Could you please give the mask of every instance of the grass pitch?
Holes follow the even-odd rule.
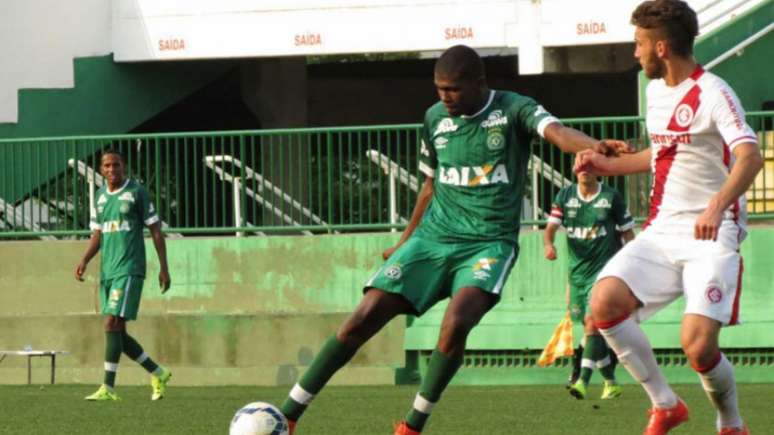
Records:
[[[259,400],[280,404],[289,389],[285,387],[260,388],[254,387],[177,387],[173,385],[168,388],[168,398],[158,402],[150,402],[150,387],[117,387],[122,402],[88,403],[81,399],[95,390],[96,386],[68,385],[44,386],[0,386],[0,434],[165,434],[227,434],[230,420],[234,412],[246,403]],[[576,401],[560,386],[522,386],[450,387],[435,410],[423,434],[432,435],[595,434],[640,434],[646,422],[647,398],[639,386],[625,385],[623,396],[613,401],[597,400],[602,388],[593,384],[589,392],[593,399]],[[385,387],[328,387],[318,397],[298,425],[298,435],[390,435],[393,421],[401,419],[412,402],[417,387]],[[773,384],[739,385],[742,414],[754,434],[774,433]],[[699,385],[677,385],[676,389],[691,409],[691,419],[674,434],[714,434],[714,413]]]

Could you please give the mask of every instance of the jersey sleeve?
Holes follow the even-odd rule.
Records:
[[[520,128],[534,135],[538,135],[544,137],[545,128],[552,123],[560,123],[559,119],[555,117],[541,105],[531,98],[524,98],[524,100],[517,110],[515,114],[517,118]]]
[[[89,226],[90,230],[94,231],[97,230],[101,230],[101,223],[100,223],[96,208],[92,208],[90,211],[90,219]]]
[[[635,224],[626,204],[621,195],[616,191],[613,198],[613,206],[612,204],[613,218],[618,232],[624,232],[633,229]]]
[[[430,126],[428,120],[426,118],[422,127],[420,135],[420,145],[419,170],[428,177],[433,178],[435,175],[435,170],[438,164],[436,151],[430,137]]]
[[[89,227],[91,231],[100,230],[102,228],[101,224],[101,220],[97,210],[97,205],[90,208],[90,218]],[[101,191],[97,191],[95,199],[99,204],[99,200],[102,196]]]
[[[151,203],[149,194],[145,188],[141,187],[138,192],[139,202],[138,204],[139,206],[140,217],[146,226],[152,225],[160,221],[159,217],[152,202]]]
[[[724,141],[732,151],[737,145],[747,142],[758,143],[755,133],[751,127],[746,123],[744,110],[733,90],[729,86],[724,84],[719,87],[719,91],[712,109],[712,119]]]
[[[563,219],[564,215],[563,204],[564,203],[563,196],[564,190],[560,190],[556,195],[553,201],[551,206],[551,210],[550,214],[548,218],[548,222],[558,225],[563,225]]]

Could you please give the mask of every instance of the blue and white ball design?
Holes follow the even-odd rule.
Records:
[[[287,420],[281,412],[274,406],[268,403],[262,402],[254,402],[246,405],[236,412],[231,422],[229,432],[230,435],[289,435],[289,428]]]

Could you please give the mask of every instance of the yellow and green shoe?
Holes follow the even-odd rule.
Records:
[[[622,387],[614,381],[608,381],[604,381],[604,385],[602,394],[600,398],[604,400],[613,399],[619,397],[622,393]]]
[[[151,375],[151,379],[152,393],[151,400],[155,401],[164,398],[166,391],[166,386],[172,376],[171,371],[163,367],[159,366],[162,371],[158,376],[154,375]]]
[[[103,384],[99,388],[96,392],[90,395],[83,398],[88,401],[117,401],[121,399],[118,396],[113,390],[113,389]]]
[[[587,387],[583,381],[580,379],[574,383],[569,389],[569,393],[575,398],[580,400],[585,399],[587,392]]]

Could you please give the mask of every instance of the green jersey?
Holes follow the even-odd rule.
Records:
[[[459,241],[506,240],[517,244],[524,184],[531,144],[536,135],[541,135],[546,125],[559,121],[532,99],[513,92],[491,91],[488,101],[478,113],[468,116],[450,116],[441,101],[426,111],[423,127],[419,168],[426,175],[434,178],[434,192],[432,200],[416,233],[436,240],[454,242]]]
[[[96,210],[92,210],[91,225],[92,230],[101,232],[101,281],[127,275],[145,276],[146,268],[145,248],[143,237],[144,226],[156,223],[159,219],[149,198],[148,192],[136,181],[127,179],[123,186],[114,192],[108,191],[107,185],[100,188],[96,195]]]
[[[633,228],[634,222],[620,194],[613,188],[600,184],[598,192],[590,198],[582,199],[577,183],[560,190],[554,200],[548,222],[566,227],[569,254],[570,284],[574,286],[582,286],[594,281],[597,275],[607,262],[622,246],[620,233]]]

